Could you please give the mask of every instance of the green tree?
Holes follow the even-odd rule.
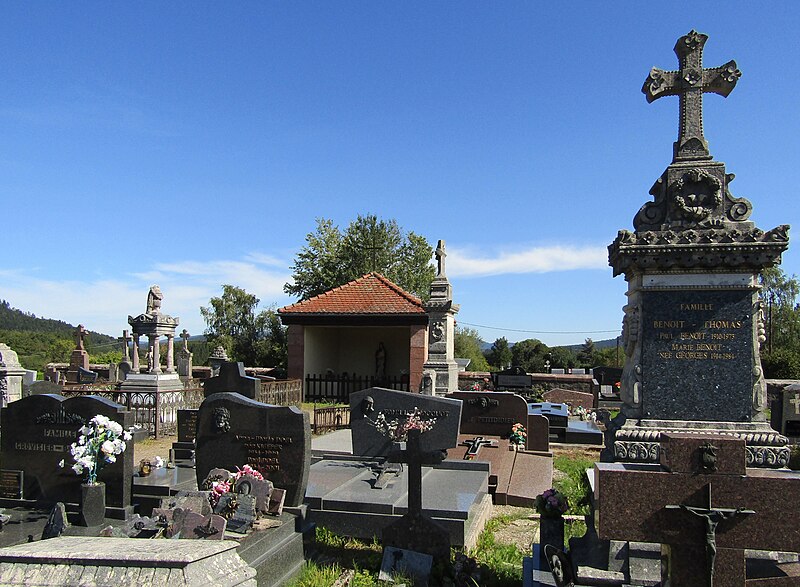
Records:
[[[563,369],[568,369],[577,367],[578,361],[574,352],[570,349],[566,347],[554,347],[550,349],[549,357],[551,370],[552,368]]]
[[[800,294],[800,283],[795,275],[788,277],[778,266],[763,270],[760,275],[761,295],[764,316],[766,341],[761,347],[764,372],[767,378],[800,378],[800,307],[797,303],[797,299]]]
[[[503,370],[511,364],[513,356],[507,340],[504,336],[495,340],[490,349],[486,354],[486,358],[491,367],[496,370]]]
[[[548,360],[549,348],[538,339],[528,339],[515,343],[512,348],[512,364],[523,368],[527,373],[541,373],[545,371],[545,361]]]
[[[256,313],[259,300],[256,296],[248,293],[244,289],[231,285],[223,285],[223,296],[210,298],[210,307],[201,307],[200,311],[207,325],[205,333],[208,343],[213,346],[222,345],[232,360],[244,362],[247,366],[257,366],[285,368],[287,356],[287,334],[273,308]]]
[[[297,255],[292,266],[292,281],[283,285],[286,293],[307,299],[358,278],[372,271],[377,271],[407,290],[423,299],[427,299],[431,282],[435,273],[431,260],[433,249],[425,238],[412,232],[404,233],[395,220],[385,221],[374,215],[358,216],[343,233],[330,219],[318,218],[316,231],[306,235],[306,244]]]
[[[609,367],[623,367],[624,353],[623,349],[616,346],[600,349],[596,349],[594,353],[592,367],[602,366]]]
[[[594,366],[596,349],[595,351],[594,343],[591,338],[587,338],[577,355],[578,362],[583,367],[590,368]]]
[[[457,358],[467,358],[471,360],[468,369],[471,371],[489,371],[489,366],[483,354],[482,349],[483,341],[476,329],[457,327],[455,328],[454,345],[454,353]]]

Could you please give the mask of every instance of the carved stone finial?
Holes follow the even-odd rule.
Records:
[[[703,133],[702,110],[703,93],[713,92],[727,98],[741,76],[735,61],[731,60],[722,66],[714,68],[702,68],[703,48],[708,36],[693,30],[677,41],[674,50],[679,60],[680,69],[676,71],[665,71],[655,67],[651,69],[642,89],[649,103],[663,96],[676,95],[680,97],[679,137],[674,146],[674,161],[711,159],[706,140]]]
[[[152,285],[149,291],[147,301],[146,315],[152,315],[160,313],[161,304],[163,299],[163,295],[158,285]]]

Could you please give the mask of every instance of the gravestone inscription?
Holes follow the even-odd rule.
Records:
[[[44,394],[23,398],[2,409],[1,424],[3,433],[0,442],[0,460],[4,469],[23,472],[24,500],[42,500],[49,503],[61,502],[79,503],[80,486],[84,479],[69,468],[73,462],[70,452],[70,444],[78,440],[78,429],[96,415],[106,416],[128,429],[133,425],[133,414],[114,402],[95,396],[82,396],[66,399],[62,396]],[[116,461],[103,467],[98,476],[98,481],[106,482],[106,508],[130,508],[131,480],[133,473],[133,451],[131,445]],[[63,459],[66,465],[62,468],[58,465]]]
[[[177,414],[178,442],[192,442],[195,440],[198,416],[198,409],[178,409]]]
[[[295,407],[274,406],[255,401],[236,393],[217,393],[207,397],[199,409],[195,456],[198,487],[202,484],[212,469],[219,468],[235,471],[247,464],[257,470],[277,487],[286,489],[286,503],[290,506],[298,506],[302,504],[308,480],[311,452],[311,435],[308,415]]]
[[[642,356],[643,409],[645,417],[659,419],[735,421],[748,421],[751,413],[752,391],[756,378],[751,367],[753,351],[753,308],[751,291],[647,291],[642,294],[642,312],[649,317],[642,326],[644,344]],[[675,389],[683,389],[680,395],[668,392]],[[709,404],[715,406],[712,414],[708,409]]]

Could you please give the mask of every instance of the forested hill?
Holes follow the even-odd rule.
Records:
[[[8,301],[0,299],[0,341],[6,344],[16,351],[23,366],[27,368],[42,371],[47,362],[68,362],[70,354],[75,345],[74,340],[75,326],[60,320],[42,318],[12,307]],[[92,356],[100,356],[112,351],[121,349],[121,344],[114,338],[104,334],[89,331],[85,339],[87,349]]]

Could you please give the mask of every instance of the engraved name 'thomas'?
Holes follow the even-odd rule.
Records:
[[[651,325],[656,332],[655,340],[667,342],[667,347],[658,351],[658,358],[666,360],[707,360],[724,361],[736,359],[736,353],[724,343],[736,340],[739,334],[735,331],[743,328],[744,321],[736,319],[715,319],[703,320],[699,323],[683,319],[653,320]],[[679,303],[676,309],[683,312],[706,312],[714,310],[714,303]]]

